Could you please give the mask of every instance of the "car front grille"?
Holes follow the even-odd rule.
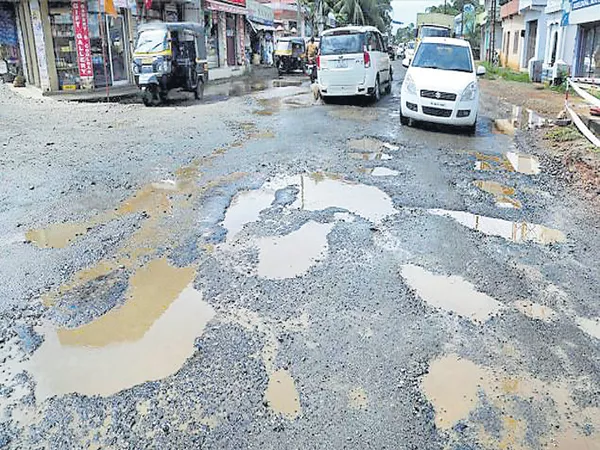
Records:
[[[457,96],[457,95],[453,93],[448,93],[436,91],[428,90],[421,90],[420,92],[420,96],[424,98],[436,99],[438,100],[455,101]]]
[[[448,109],[429,107],[423,106],[422,109],[423,113],[427,115],[439,117],[450,117],[452,113],[452,110]]]

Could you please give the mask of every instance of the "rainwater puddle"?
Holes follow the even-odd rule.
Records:
[[[511,117],[507,119],[496,119],[494,122],[495,128],[498,132],[511,135],[518,129],[522,130],[536,128],[544,126],[548,123],[548,121],[532,110],[513,105]]]
[[[258,239],[256,245],[259,250],[259,261],[257,271],[258,276],[269,279],[285,279],[303,275],[320,260],[326,257],[328,246],[327,237],[334,225],[333,223],[322,224],[313,221],[309,221],[299,229],[286,235]]]
[[[328,248],[327,237],[337,221],[347,222],[354,219],[349,213],[360,216],[373,223],[378,223],[386,217],[395,213],[391,198],[376,187],[347,181],[336,175],[320,173],[314,174],[277,177],[256,190],[240,192],[233,199],[225,214],[223,225],[227,232],[226,242],[218,247],[226,254],[241,256],[246,249],[257,249],[259,253],[258,264],[250,260],[249,264],[254,267],[244,268],[243,273],[252,274],[271,279],[291,278],[305,274],[310,268],[326,257]],[[295,210],[322,211],[331,208],[345,209],[348,213],[336,213],[332,222],[328,223],[308,222],[298,229],[288,234],[263,237],[238,237],[246,224],[258,221],[261,212],[270,207],[275,200],[277,190],[292,187],[298,191],[294,198],[290,198],[291,205],[286,206],[284,213],[289,214]]]
[[[366,391],[361,387],[351,389],[348,393],[348,404],[350,408],[359,410],[366,409],[368,405],[368,397]]]
[[[37,382],[36,395],[41,398],[75,392],[87,395],[110,395],[143,382],[161,379],[176,372],[194,351],[194,342],[214,315],[213,309],[191,285],[196,271],[192,268],[175,268],[164,259],[157,259],[138,269],[131,278],[126,302],[87,324],[71,329],[62,328],[42,330],[45,337],[44,343],[33,356],[28,367]]]
[[[502,309],[503,305],[491,297],[476,290],[474,285],[457,276],[436,275],[416,265],[402,265],[401,274],[411,288],[415,289],[420,297],[431,306],[453,312],[477,322],[484,322],[496,314]]]
[[[350,158],[355,159],[368,161],[377,160],[391,160],[392,156],[388,154],[380,152],[371,153],[367,152],[360,153],[356,152],[349,154]]]
[[[521,300],[514,302],[514,306],[523,314],[533,319],[537,320],[541,320],[545,322],[551,322],[556,319],[557,315],[555,311],[549,307],[528,301]]]
[[[515,171],[525,174],[530,175],[538,175],[541,171],[539,161],[536,157],[529,155],[521,154],[514,152],[507,152],[506,157],[509,161]]]
[[[391,198],[377,187],[348,181],[336,175],[321,173],[311,173],[313,174],[276,177],[256,190],[240,192],[235,196],[226,212],[223,224],[228,233],[228,240],[236,236],[242,229],[244,225],[258,220],[261,211],[269,207],[275,199],[276,191],[291,186],[298,188],[299,192],[295,201],[289,208],[312,211],[320,211],[332,207],[338,207],[360,216],[374,223],[378,223],[386,217],[395,213]]]
[[[301,408],[299,395],[295,385],[294,380],[288,371],[284,369],[278,369],[270,375],[267,390],[265,394],[265,400],[271,410],[277,414],[282,416],[287,419],[292,420],[298,417],[301,413]]]
[[[600,317],[595,319],[590,319],[582,317],[576,317],[576,321],[580,329],[591,336],[595,338],[600,340]]]
[[[531,448],[527,430],[536,426],[533,418],[522,407],[524,402],[531,405],[546,422],[556,424],[541,431],[540,442],[542,447],[550,447],[568,450],[579,450],[596,449],[599,441],[600,408],[580,408],[572,401],[569,386],[566,382],[546,382],[523,373],[512,375],[478,365],[451,353],[431,362],[428,373],[421,380],[421,389],[432,404],[435,412],[435,423],[438,428],[452,433],[455,425],[460,422],[479,430],[479,443],[486,444],[486,448],[496,448],[520,450]],[[489,407],[489,403],[501,412],[500,429],[491,433],[476,423],[470,423],[471,415],[478,407]],[[593,432],[584,434],[575,425],[585,427]]]
[[[495,198],[496,206],[506,208],[521,208],[522,206],[519,200],[509,197],[515,194],[515,189],[493,181],[476,180],[472,183],[477,187],[485,192],[492,194]]]
[[[449,217],[455,220],[462,225],[487,235],[494,236],[498,236],[515,243],[530,242],[535,242],[541,244],[561,243],[566,241],[566,236],[561,231],[536,224],[524,222],[513,222],[501,219],[472,214],[467,212],[436,209],[432,209],[427,212],[436,215]]]
[[[374,168],[362,168],[358,170],[361,172],[370,175],[378,177],[395,176],[399,174],[399,172],[395,170],[384,167],[376,167]]]
[[[383,141],[375,138],[369,137],[364,137],[366,138],[352,139],[348,140],[348,145],[351,149],[360,151],[365,152],[370,152],[375,153],[383,151],[386,147],[385,146],[386,143]]]

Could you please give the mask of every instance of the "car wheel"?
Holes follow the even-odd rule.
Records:
[[[329,97],[325,96],[321,96],[321,98],[324,104],[328,104],[331,103],[331,99],[330,101]]]
[[[403,115],[401,109],[400,111],[400,121],[401,125],[405,126],[409,126],[410,124],[410,118],[407,117]]]
[[[375,84],[373,94],[373,100],[376,102],[380,100],[381,96],[381,91],[380,87],[379,76],[377,76],[375,82]]]
[[[476,131],[477,119],[473,124],[466,127],[466,132],[467,134],[472,136],[475,135]]]

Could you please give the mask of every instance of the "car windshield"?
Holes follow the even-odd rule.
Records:
[[[168,45],[167,35],[167,31],[163,29],[155,29],[153,30],[147,30],[143,31],[139,34],[137,43],[134,53],[154,53],[166,50]]]
[[[471,72],[473,71],[469,47],[440,43],[421,43],[414,58],[412,65],[414,67],[428,68],[444,70]]]
[[[321,55],[334,55],[356,53],[362,53],[364,49],[364,33],[344,33],[342,34],[335,34],[323,36],[320,43],[321,51]]]
[[[420,36],[421,38],[430,37],[450,37],[450,30],[448,29],[436,27],[427,26],[423,26],[421,30]]]

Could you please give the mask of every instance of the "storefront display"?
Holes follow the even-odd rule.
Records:
[[[77,56],[77,52],[72,12],[70,4],[50,2],[49,7],[50,21],[53,43],[55,62],[60,90],[74,90],[81,86]]]
[[[206,43],[208,64],[209,68],[219,68],[219,57],[218,34],[218,12],[208,11],[205,14],[205,24]]]

